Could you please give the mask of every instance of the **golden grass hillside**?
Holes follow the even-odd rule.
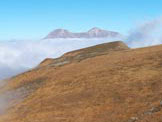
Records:
[[[162,45],[137,49],[129,49],[126,45],[121,42],[114,42],[112,43],[104,44],[71,52],[57,59],[47,59],[34,69],[25,73],[19,75],[10,79],[8,84],[0,90],[1,93],[22,88],[24,89],[22,96],[22,100],[7,110],[4,114],[0,116],[0,122],[162,122],[162,81]]]

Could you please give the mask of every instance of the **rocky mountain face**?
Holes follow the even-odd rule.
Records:
[[[161,122],[162,120],[162,76],[162,45],[144,48],[134,49],[130,49],[121,41],[98,45],[70,52],[56,59],[46,59],[37,67],[29,71],[9,79],[6,85],[0,89],[0,96],[6,94],[13,97],[9,98],[9,102],[12,106],[5,111],[4,113],[0,115],[0,122]]]
[[[119,32],[114,32],[100,29],[95,27],[96,28],[93,28],[87,32],[78,33],[74,33],[70,32],[67,30],[61,29],[57,29],[52,32],[45,37],[44,39],[48,39],[61,38],[116,38],[121,37],[121,34],[117,33]]]

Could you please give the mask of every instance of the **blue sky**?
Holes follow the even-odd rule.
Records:
[[[81,31],[86,31],[91,28],[95,26],[105,29],[117,31],[125,34],[133,27],[138,23],[148,20],[156,18],[162,15],[162,0],[104,0],[0,0],[0,40],[21,39],[39,39],[43,37],[53,30],[57,28],[63,28],[78,32]]]

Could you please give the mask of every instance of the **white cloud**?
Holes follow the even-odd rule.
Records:
[[[146,22],[138,26],[130,32],[127,38],[125,39],[128,45],[133,48],[143,47],[155,45],[160,44],[162,44],[162,17],[159,17],[159,18],[149,21]]]

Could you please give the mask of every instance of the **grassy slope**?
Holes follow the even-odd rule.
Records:
[[[8,86],[1,90],[1,91],[5,90],[16,89],[20,87],[26,87],[27,85],[28,90],[33,89],[29,96],[21,103],[10,109],[7,114],[0,117],[0,122],[135,122],[136,117],[141,122],[162,122],[162,112],[160,104],[160,100],[162,100],[162,46],[156,46],[152,47],[130,50],[116,51],[100,56],[85,59],[79,62],[74,62],[63,66],[55,67],[45,67],[36,69],[13,78]],[[36,83],[35,87],[29,87]]]

